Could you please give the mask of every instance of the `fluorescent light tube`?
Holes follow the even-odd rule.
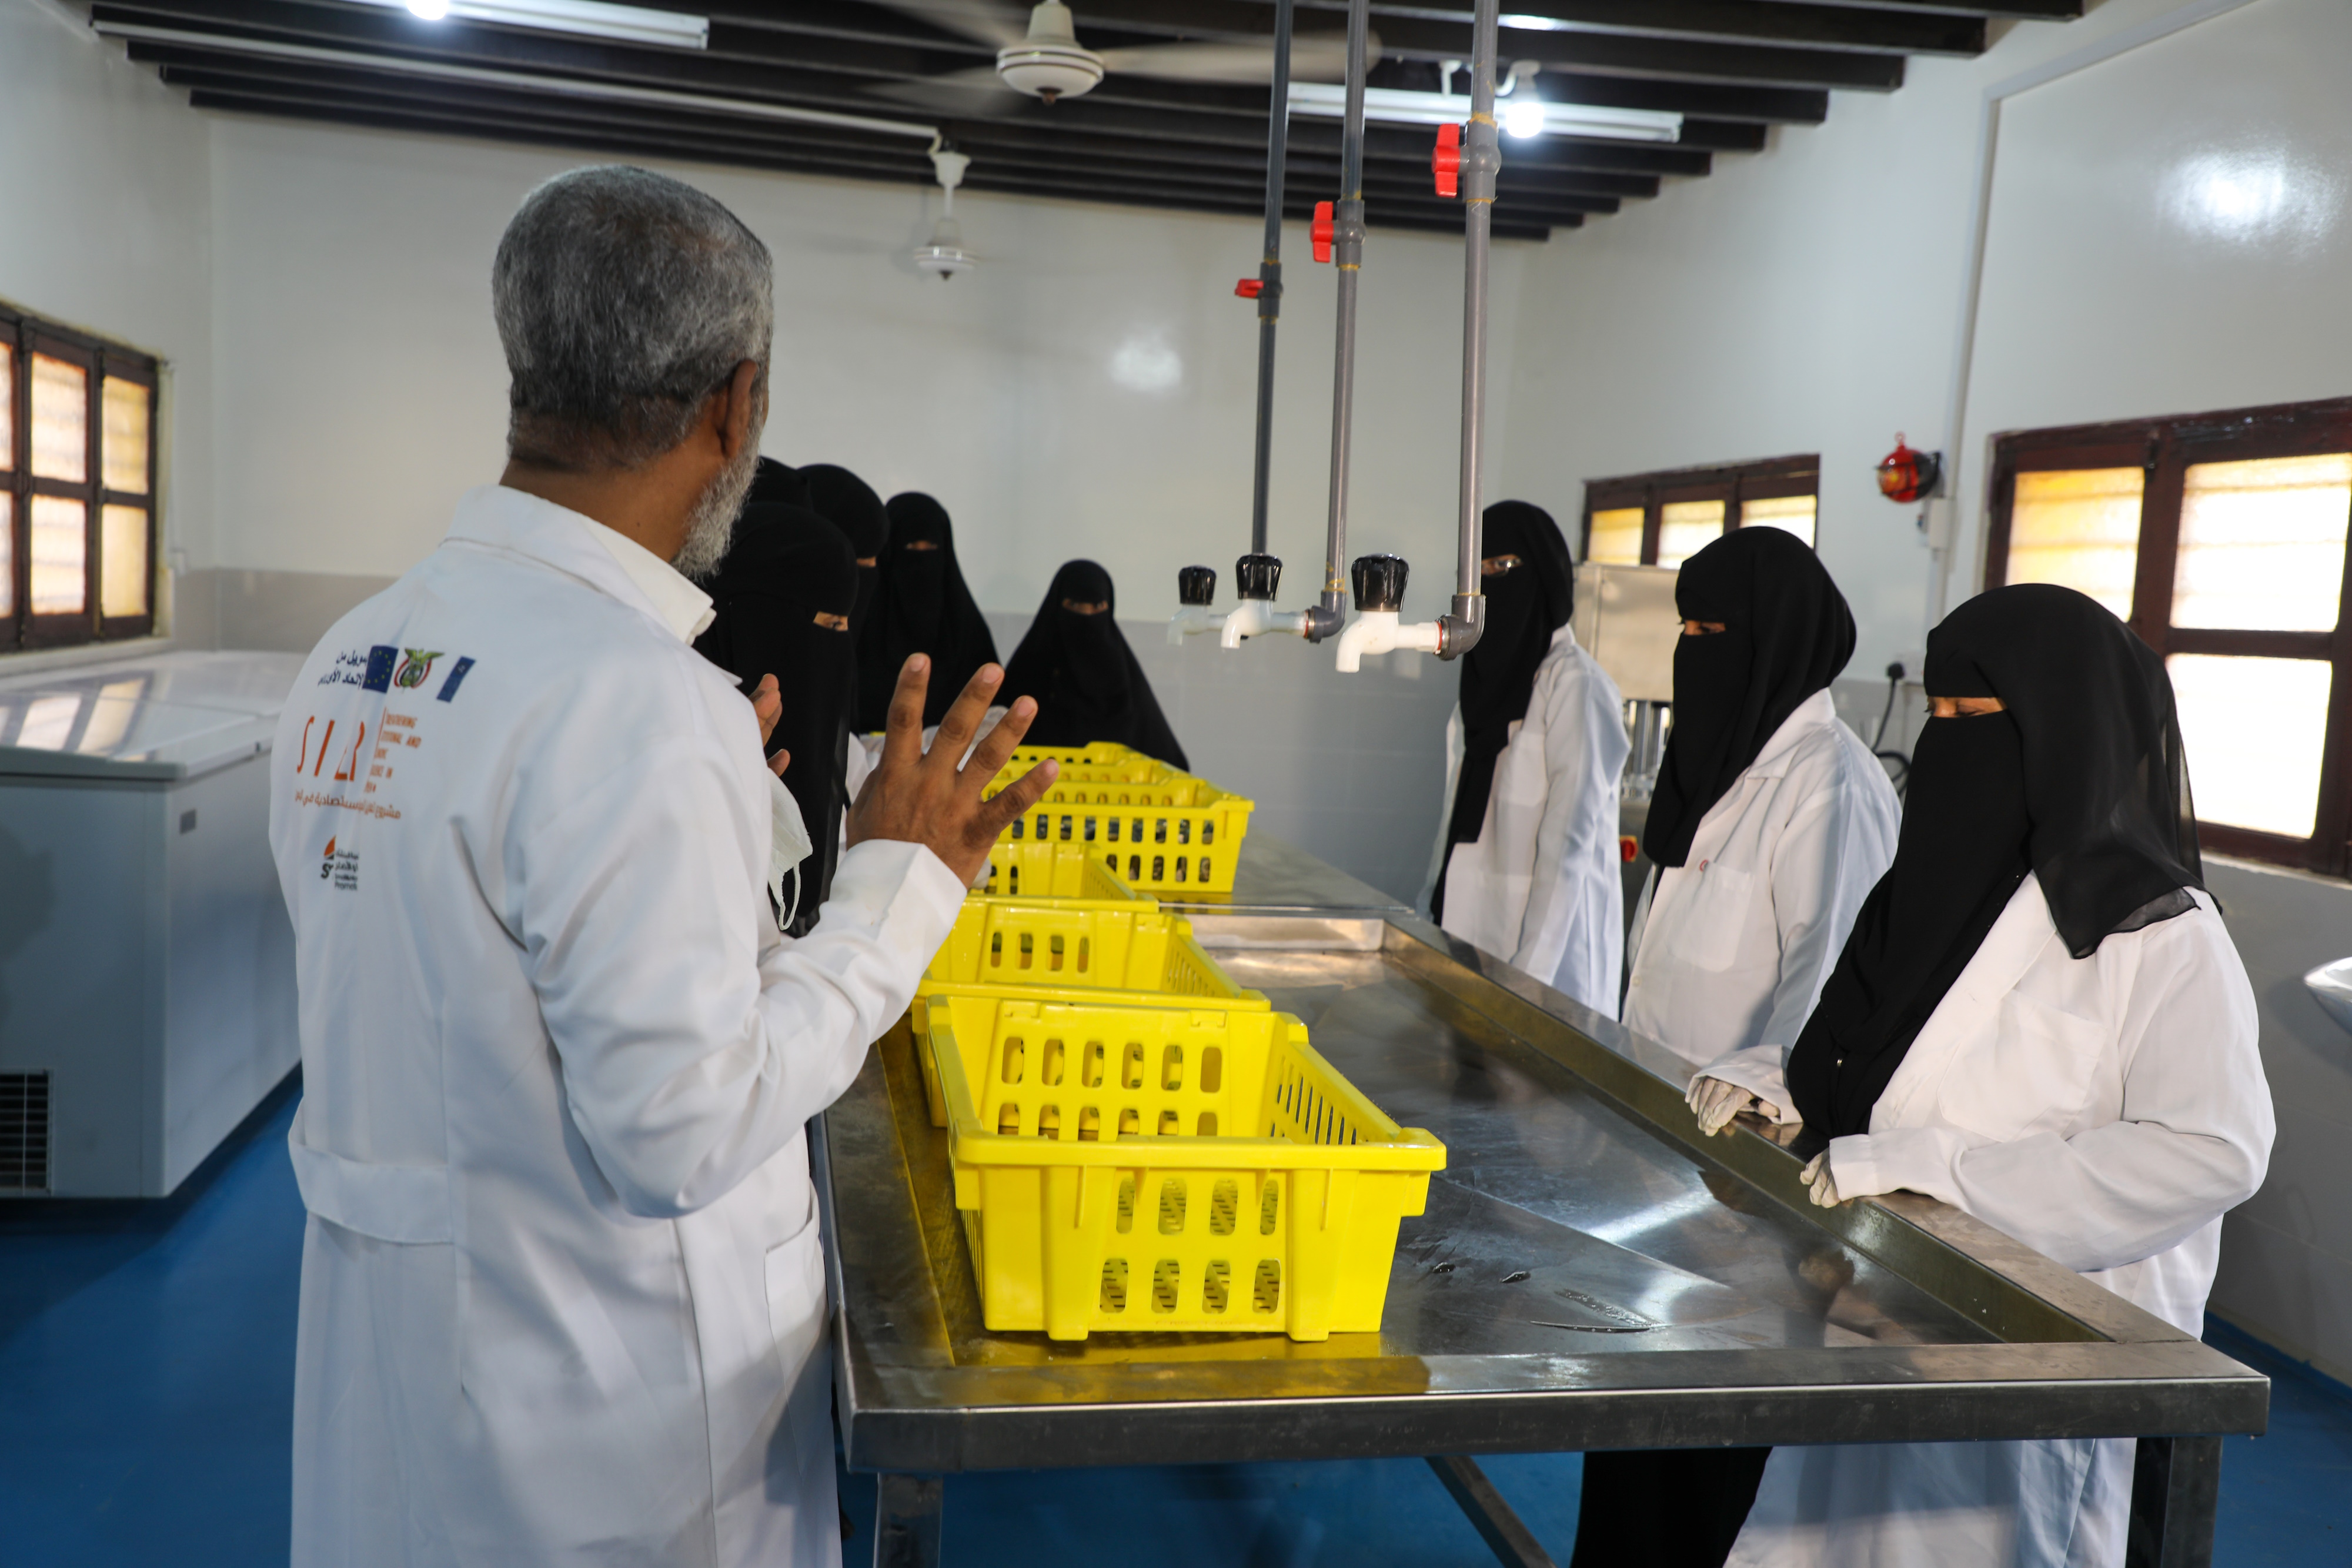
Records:
[[[700,50],[707,47],[709,23],[707,17],[671,11],[593,0],[427,0],[423,7],[405,0],[358,0],[362,4],[415,14],[430,20],[444,17],[583,36],[630,43]]]
[[[1675,112],[1620,109],[1542,101],[1539,127],[1525,107],[1535,100],[1516,95],[1498,101],[1497,109],[1512,110],[1517,135],[1544,133],[1651,142],[1678,141],[1683,116]],[[1471,109],[1467,96],[1386,89],[1365,89],[1366,120],[1392,124],[1433,125],[1465,122]],[[1344,118],[1347,89],[1339,84],[1291,82],[1288,104],[1292,113],[1328,118]]]

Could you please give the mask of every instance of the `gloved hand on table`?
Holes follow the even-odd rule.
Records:
[[[1710,1137],[1727,1126],[1739,1113],[1752,1108],[1769,1119],[1778,1119],[1778,1108],[1758,1099],[1749,1090],[1725,1081],[1703,1075],[1693,1079],[1686,1093],[1686,1102],[1696,1114],[1702,1133]]]
[[[1809,1184],[1811,1199],[1816,1206],[1827,1207],[1837,1207],[1843,1200],[1838,1193],[1830,1162],[1830,1151],[1824,1150],[1811,1160],[1801,1172],[1801,1181]]]

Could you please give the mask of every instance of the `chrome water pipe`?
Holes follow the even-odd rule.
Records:
[[[1465,208],[1465,300],[1457,580],[1450,613],[1443,618],[1439,658],[1452,659],[1474,648],[1483,632],[1481,473],[1486,392],[1489,259],[1492,210],[1501,161],[1495,114],[1496,67],[1498,44],[1498,0],[1475,0],[1471,80],[1471,117],[1459,166],[1460,194]]]
[[[1331,455],[1325,574],[1319,602],[1309,613],[1307,638],[1312,643],[1339,633],[1348,619],[1347,528],[1359,285],[1365,235],[1363,191],[1365,94],[1369,68],[1369,0],[1349,0],[1347,39],[1348,49],[1340,195],[1334,211],[1331,256],[1338,273]]]

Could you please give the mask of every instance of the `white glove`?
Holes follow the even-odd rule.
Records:
[[[1741,1111],[1754,1109],[1769,1119],[1777,1119],[1777,1107],[1759,1100],[1748,1090],[1725,1081],[1703,1075],[1694,1078],[1686,1093],[1686,1103],[1696,1114],[1702,1134],[1711,1137],[1728,1125]]]
[[[1838,1207],[1841,1202],[1830,1165],[1829,1151],[1825,1150],[1813,1157],[1801,1171],[1801,1181],[1810,1184],[1811,1203],[1825,1207]]]

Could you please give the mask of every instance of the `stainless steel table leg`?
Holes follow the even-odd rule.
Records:
[[[1555,1568],[1554,1561],[1501,1496],[1475,1461],[1464,1456],[1432,1456],[1426,1461],[1506,1568]]]
[[[940,1561],[943,1496],[943,1477],[885,1473],[878,1477],[873,1568],[936,1568]]]
[[[2137,1441],[2126,1568],[2211,1568],[2222,1445],[2221,1437],[2141,1437]]]

